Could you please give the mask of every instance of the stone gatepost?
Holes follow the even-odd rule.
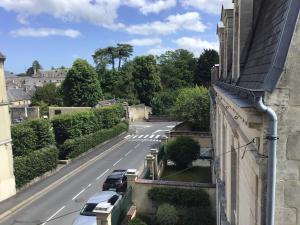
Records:
[[[150,152],[151,154],[154,158],[154,167],[153,165],[154,169],[153,167],[154,173],[154,178],[157,178],[158,176],[158,149],[151,149]]]
[[[97,205],[93,211],[96,215],[97,225],[111,225],[111,214],[113,207],[110,203],[102,202]]]
[[[129,188],[131,186],[133,188],[135,184],[135,182],[138,176],[137,171],[136,169],[128,169],[126,174],[127,180],[127,184]]]
[[[146,157],[146,165],[147,169],[149,169],[151,175],[152,173],[152,180],[154,180],[154,160],[155,160],[153,156],[150,154],[149,153]]]

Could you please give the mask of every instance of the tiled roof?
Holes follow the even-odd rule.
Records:
[[[27,93],[22,89],[15,89],[9,88],[8,90],[7,88],[7,93],[9,102],[17,101],[22,100],[30,100],[31,98],[29,94]]]
[[[241,70],[240,78],[237,85],[244,88],[259,90],[272,91],[275,87],[283,70],[291,39],[293,35],[300,7],[300,0],[265,0],[262,1],[259,13],[249,47],[249,49],[244,66]]]

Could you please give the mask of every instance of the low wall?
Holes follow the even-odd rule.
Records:
[[[171,131],[169,134],[169,139],[171,140],[177,137],[182,136],[187,136],[192,138],[200,144],[201,148],[212,148],[212,138],[211,134],[207,132],[203,132],[187,131]]]
[[[57,115],[61,115],[75,112],[79,112],[86,111],[91,109],[91,107],[49,107],[49,118],[52,118]]]
[[[147,120],[149,118],[149,114],[153,113],[152,112],[152,108],[144,105],[145,104],[142,104],[138,105],[128,106],[128,113],[129,121],[132,122],[136,121]]]
[[[10,106],[10,114],[12,123],[14,123],[15,120],[20,119],[26,119],[24,118],[34,119],[39,118],[39,107],[35,107],[21,106],[16,107],[12,106]]]
[[[149,180],[141,179],[137,179],[132,183],[133,191],[132,200],[134,204],[137,208],[138,213],[147,214],[155,214],[156,210],[155,206],[153,205],[153,201],[148,198],[148,194],[147,194],[150,189],[154,187],[160,187],[173,188],[171,187],[190,189],[200,189],[205,191],[209,196],[210,201],[212,206],[214,206],[216,201],[216,191],[215,186],[214,184],[206,183],[184,182],[171,181]],[[211,208],[214,210],[214,214],[215,212],[215,208],[213,207]]]

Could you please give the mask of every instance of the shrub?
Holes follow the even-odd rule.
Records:
[[[120,123],[114,127],[109,129],[100,130],[100,131],[87,135],[72,139],[67,140],[60,148],[60,152],[59,157],[60,159],[73,158],[74,158],[103,142],[112,138],[118,135],[127,130],[128,130],[128,124],[124,123]]]
[[[175,139],[176,140],[170,141],[167,145],[167,158],[171,160],[175,163],[178,168],[182,169],[186,168],[191,164],[193,160],[197,159],[197,155],[199,154],[200,147],[198,143],[191,138],[182,136]]]
[[[148,225],[140,219],[135,217],[136,218],[134,218],[128,222],[128,225]]]
[[[197,207],[193,207],[185,209],[184,209],[182,215],[183,213],[180,223],[182,225],[211,225],[215,224],[215,220],[211,212],[210,207],[205,207],[207,208],[201,207],[203,208]]]
[[[154,187],[148,191],[148,198],[160,204],[162,203],[166,203],[188,207],[196,206],[199,207],[210,207],[209,196],[205,191],[201,190],[184,189],[174,188],[164,188]]]
[[[22,124],[18,125],[16,125],[12,126],[11,132],[12,138],[12,143],[13,155],[16,156],[23,156],[28,154],[32,151],[36,149],[36,138],[34,130],[31,128]]]
[[[54,146],[50,146],[48,147],[34,151],[29,154],[25,156],[19,156],[14,158],[14,173],[16,181],[16,185],[18,189],[33,179],[39,176],[40,176],[46,172],[52,170],[56,168],[58,161],[58,151],[56,147]]]
[[[58,145],[63,144],[65,140],[69,139],[73,139],[81,136],[90,134],[105,128],[110,128],[115,125],[119,123],[123,115],[124,111],[123,107],[120,105],[112,105],[114,106],[109,106],[85,112],[81,112],[69,114],[64,115],[55,117],[52,121],[53,126],[55,135],[55,139]]]
[[[161,204],[158,209],[156,214],[156,218],[159,224],[162,225],[174,225],[177,223],[178,219],[178,215],[177,211],[175,207],[169,204]]]

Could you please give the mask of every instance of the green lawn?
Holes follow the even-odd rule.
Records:
[[[211,181],[211,171],[210,167],[193,167],[184,171],[176,169],[174,166],[169,166],[165,168],[163,173],[161,177],[161,180],[176,181],[191,182],[195,182],[210,183]]]

